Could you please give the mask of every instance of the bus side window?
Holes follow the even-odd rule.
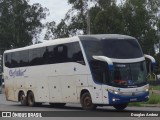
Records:
[[[11,66],[12,68],[19,67],[20,67],[20,66],[19,62],[20,64],[20,59],[19,52],[14,52],[12,53],[11,54]]]
[[[80,46],[81,45],[77,42],[73,43],[68,44],[68,49],[69,47],[68,54],[68,55],[71,60],[71,62],[75,62],[80,64],[85,65],[85,64],[82,52]]]
[[[43,62],[43,64],[49,64],[50,63],[49,60],[49,54],[50,56],[49,48],[47,47],[40,50],[42,51],[39,53],[41,53],[40,57]]]
[[[5,56],[5,66],[9,68],[11,67],[11,54],[9,53],[7,53],[3,56]]]
[[[58,63],[62,63],[69,62],[70,61],[67,54],[68,53],[68,49],[66,45],[60,44],[62,45],[59,45],[54,48],[54,53],[53,51],[55,58],[55,62]]]
[[[72,59],[74,62],[79,62],[77,63],[81,62],[79,61],[84,62],[82,51],[80,51],[78,52],[73,54]]]
[[[96,60],[91,60],[90,63],[92,73],[94,80],[98,83],[105,83],[103,84],[109,83],[109,76],[108,65],[104,62]]]
[[[39,49],[35,48],[36,49],[29,50],[29,65],[31,66],[40,65],[38,63],[40,55],[40,53]]]
[[[21,51],[19,52],[20,62],[19,64],[21,64],[18,66],[23,67],[30,65],[29,64],[29,51],[27,50],[23,51]]]

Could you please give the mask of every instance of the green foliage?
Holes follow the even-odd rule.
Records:
[[[55,38],[60,37],[72,36],[76,35],[80,33],[87,34],[89,30],[87,30],[87,27],[90,28],[90,33],[93,34],[124,34],[129,35],[134,37],[138,40],[141,45],[144,52],[144,53],[154,55],[154,44],[156,44],[159,38],[157,33],[157,29],[158,31],[160,27],[160,20],[157,16],[160,4],[160,1],[154,0],[124,0],[124,3],[117,5],[116,1],[114,0],[68,0],[68,3],[72,5],[72,9],[71,9],[67,12],[65,17],[61,23],[59,28],[56,28],[60,25],[54,26],[52,27],[55,28],[55,29],[52,34]],[[64,35],[59,34],[60,30],[65,31]]]
[[[150,90],[159,90],[160,92],[160,86],[158,85],[156,86],[150,86]]]
[[[87,22],[88,6],[88,1],[90,0],[68,0],[68,3],[71,4],[72,4],[72,8],[66,15],[66,21],[70,20],[68,27],[68,31],[69,30],[71,35],[75,35],[76,34],[78,30],[82,30],[84,34],[87,34]],[[74,13],[75,10],[78,13],[74,15],[73,13]]]
[[[46,24],[47,29],[44,39],[46,40],[50,40],[48,39],[54,38],[54,36],[56,29],[56,23],[54,21]]]
[[[87,32],[87,9],[88,3],[86,3],[90,0],[68,0],[68,3],[71,4],[72,4],[72,9],[67,12],[65,18],[61,20],[61,21],[58,25],[54,24],[55,25],[48,26],[51,23],[48,23],[47,28],[47,31],[44,39],[56,38],[60,38],[67,37],[72,35],[73,36],[77,34],[77,32],[81,30],[85,35]],[[75,13],[76,10],[76,15]],[[54,30],[51,30],[52,29]]]
[[[105,2],[104,5],[106,6],[99,6],[99,8],[103,8],[104,7],[104,9],[101,9],[96,15],[92,24],[94,24],[94,28],[91,33],[96,34],[100,34],[104,33],[111,34],[118,34],[118,33],[120,34],[124,32],[123,26],[124,26],[123,20],[122,19],[122,15],[119,7],[113,2],[112,4],[108,5],[108,1],[107,0],[105,5]]]
[[[127,34],[133,36],[138,39],[138,40],[142,47],[144,52],[148,54],[154,54],[154,50],[153,46],[158,40],[158,38],[157,33],[155,29],[155,25],[156,19],[154,15],[157,11],[156,10],[153,14],[152,7],[151,5],[150,7],[150,3],[146,0],[127,0],[122,7],[123,18],[125,25],[125,34]],[[155,5],[154,3],[153,5]]]
[[[156,61],[156,67],[155,70],[156,68],[155,72],[156,74],[160,74],[160,53],[159,53],[154,56],[154,57]]]
[[[141,107],[142,105],[142,103],[140,102],[133,102],[128,104],[130,105],[128,106],[134,106]]]
[[[129,106],[138,106],[139,107],[144,106],[148,104],[148,105],[151,104],[156,104],[154,105],[159,104],[160,104],[160,95],[150,93],[149,100],[146,102],[137,102],[129,103]]]
[[[46,27],[47,25],[47,31],[44,38],[46,40],[52,39],[59,38],[69,37],[69,34],[68,27],[63,19],[62,19],[60,23],[56,26],[56,23],[54,21],[49,23],[47,23]]]
[[[151,94],[149,99],[150,100],[145,103],[149,104],[160,104],[160,96],[155,94]]]
[[[41,20],[46,18],[46,13],[48,10],[47,8],[43,8],[40,4],[36,3],[38,4],[29,5],[27,1],[28,0],[0,0],[0,47],[2,51],[13,48],[22,47],[27,45],[32,42],[32,39],[37,37],[43,27]]]

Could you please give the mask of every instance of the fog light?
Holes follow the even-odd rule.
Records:
[[[121,99],[115,98],[113,98],[112,101],[114,102],[119,100]]]

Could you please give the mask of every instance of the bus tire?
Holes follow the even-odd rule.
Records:
[[[35,105],[37,107],[41,107],[42,105],[42,103],[40,102],[36,102]]]
[[[87,93],[82,94],[81,99],[80,98],[81,105],[84,110],[92,110],[96,109],[97,106],[94,104],[92,102],[91,96],[89,92],[85,92]]]
[[[49,103],[51,106],[57,108],[61,108],[65,106],[67,104],[65,103]]]
[[[124,104],[119,104],[112,106],[117,110],[124,110],[128,105],[128,103]]]
[[[35,98],[33,92],[29,92],[27,96],[28,104],[28,106],[32,107],[36,105],[35,100]]]
[[[20,92],[19,96],[19,100],[22,106],[27,106],[27,99],[24,93],[25,92]]]

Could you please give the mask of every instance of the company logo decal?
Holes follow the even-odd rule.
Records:
[[[24,76],[24,74],[26,71],[26,69],[23,70],[19,69],[18,70],[16,69],[14,70],[10,70],[9,72],[9,76],[14,78],[15,77],[19,77]]]

